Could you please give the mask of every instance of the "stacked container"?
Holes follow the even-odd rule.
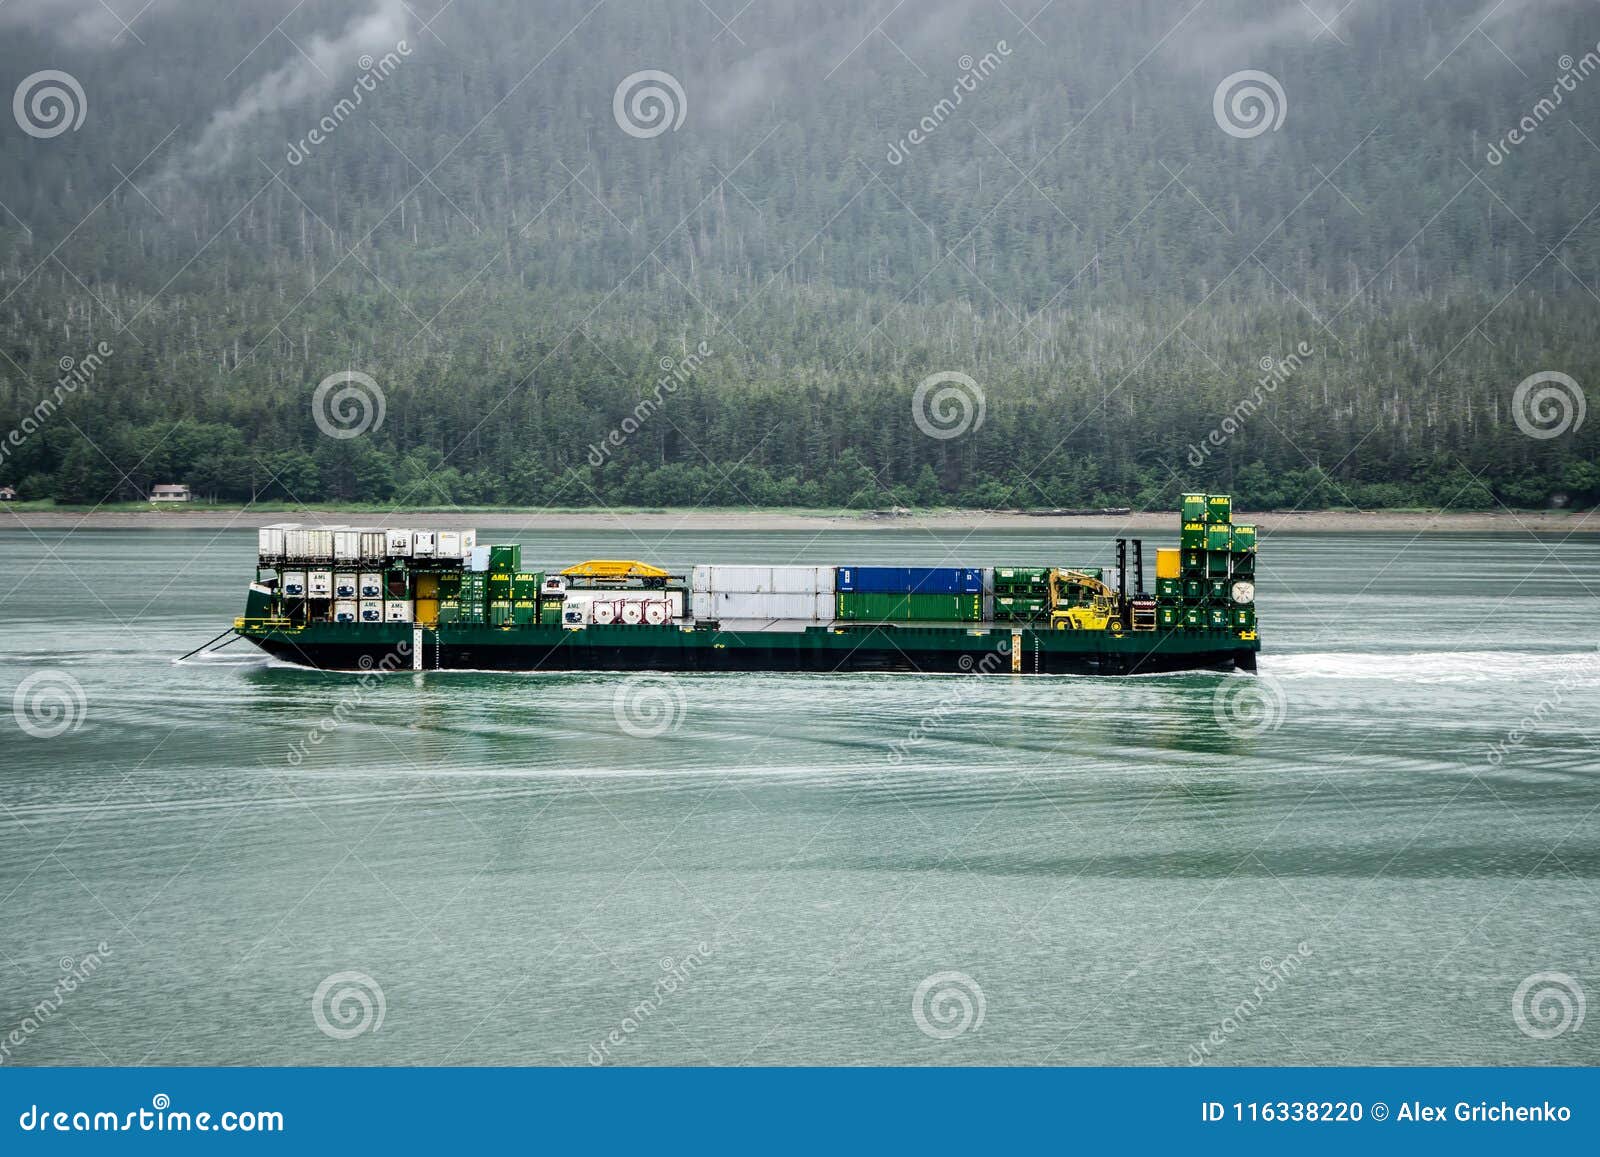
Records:
[[[984,578],[981,568],[880,567],[843,567],[836,568],[836,617],[846,621],[975,621],[981,619]]]
[[[760,621],[830,621],[834,615],[835,569],[827,566],[724,566],[698,565],[692,570],[690,597],[692,616],[698,620]],[[682,592],[668,591],[656,594],[681,598]]]

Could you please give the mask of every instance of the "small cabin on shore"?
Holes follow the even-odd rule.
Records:
[[[192,501],[192,495],[189,486],[184,484],[158,484],[153,487],[148,500],[153,503],[188,502]]]

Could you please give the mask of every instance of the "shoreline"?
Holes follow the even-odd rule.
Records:
[[[0,509],[0,527],[31,530],[184,529],[207,530],[250,529],[282,521],[311,525],[405,525],[421,529],[472,527],[486,531],[715,531],[784,532],[914,530],[1003,530],[1129,532],[1177,531],[1175,512],[1038,516],[1007,512],[956,510],[896,515],[867,512],[840,514],[809,512],[716,510],[521,512],[416,513],[322,510],[268,512],[202,506],[169,509],[93,511]],[[1350,533],[1355,532],[1600,534],[1600,511],[1576,512],[1241,512],[1240,520],[1253,522],[1262,533]]]

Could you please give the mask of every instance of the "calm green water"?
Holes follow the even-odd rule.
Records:
[[[253,559],[251,532],[0,532],[0,709],[71,679],[83,692],[64,733],[40,738],[0,715],[0,1034],[23,1028],[4,1063],[588,1063],[609,1033],[619,1063],[1189,1063],[1203,1040],[1216,1063],[1600,1063],[1600,1021],[1542,1040],[1518,1030],[1512,995],[1535,972],[1567,973],[1586,1001],[1600,992],[1600,664],[1600,539],[1378,536],[1274,537],[1261,554],[1262,676],[990,679],[859,676],[682,676],[662,692],[663,735],[630,735],[614,712],[623,676],[400,674],[362,691],[351,677],[268,666],[237,643],[208,663],[172,664],[238,614]],[[520,536],[533,561],[634,556],[665,562],[845,561],[1110,562],[1100,537],[906,532]],[[316,1008],[326,1023],[368,1029],[342,1040],[318,1028],[313,997],[327,977],[361,972],[382,991],[382,1027],[331,989]],[[97,969],[33,1029],[34,1008],[103,941]],[[344,700],[349,718],[315,745],[306,738]],[[1527,998],[1531,1026],[1560,1004]],[[1543,720],[1511,744],[1506,735],[1536,710]]]

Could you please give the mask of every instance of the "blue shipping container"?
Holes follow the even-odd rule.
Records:
[[[839,567],[836,571],[836,591],[846,593],[978,594],[983,590],[983,574],[980,568],[949,568],[868,566],[864,567]]]

